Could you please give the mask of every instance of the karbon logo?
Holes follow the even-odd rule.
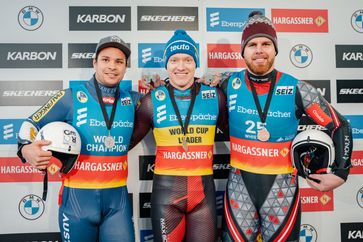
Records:
[[[299,68],[305,68],[310,65],[313,59],[313,54],[310,48],[307,46],[303,44],[298,44],[300,45],[296,45],[291,49],[290,54],[290,60],[293,65]]]
[[[363,33],[363,10],[361,9],[354,12],[351,17],[351,24],[354,30],[358,32],[359,33]]]
[[[349,223],[342,223],[340,224],[341,234],[341,242],[358,241],[363,241],[363,223],[361,222],[351,222]]]
[[[336,56],[336,67],[339,68],[363,68],[363,45],[337,45],[335,46]]]
[[[0,44],[0,68],[62,68],[62,44],[56,44],[46,43],[40,44],[19,43],[15,44]]]
[[[124,31],[131,30],[131,7],[125,7],[107,6],[99,7],[101,6],[93,7],[77,6],[73,6],[69,8],[69,29],[72,31],[104,31],[109,30]]]
[[[31,194],[24,197],[23,197],[19,203],[18,210],[19,208],[19,212],[25,219],[30,220],[35,220],[39,218],[43,213],[44,211],[45,205],[42,199],[36,195]]]
[[[29,31],[33,31],[36,30],[42,26],[44,19],[43,13],[42,12],[38,7],[34,6],[26,6],[19,11],[18,18],[19,25],[24,29]]]

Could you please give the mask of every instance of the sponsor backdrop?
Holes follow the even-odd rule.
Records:
[[[57,196],[60,185],[58,160],[54,160],[49,168],[50,177],[48,198],[46,202],[41,200],[43,174],[28,165],[22,165],[16,154],[16,139],[22,120],[34,112],[58,90],[69,87],[72,83],[88,80],[93,73],[92,64],[93,51],[99,39],[107,35],[118,34],[130,45],[132,52],[123,87],[145,92],[138,83],[142,75],[154,76],[157,72],[165,79],[163,52],[164,45],[176,28],[185,28],[198,44],[200,59],[196,75],[209,77],[218,72],[239,70],[245,66],[240,54],[241,31],[247,20],[249,11],[259,10],[272,19],[277,28],[279,40],[278,69],[292,74],[315,85],[323,96],[351,121],[354,136],[353,169],[347,183],[335,191],[321,193],[311,189],[301,179],[301,201],[303,210],[300,241],[363,241],[363,235],[363,141],[363,11],[361,1],[295,1],[281,0],[275,1],[229,0],[219,1],[195,0],[173,1],[159,0],[156,7],[151,1],[112,0],[106,1],[87,0],[59,1],[39,0],[35,1],[12,1],[4,5],[0,20],[2,31],[0,37],[0,142],[0,189],[2,193],[0,201],[0,241],[60,241],[57,220]],[[155,147],[153,137],[150,133],[129,155],[129,177],[128,184],[133,211],[137,240],[143,242],[153,242],[150,220],[150,200],[153,172]],[[225,135],[218,131],[215,146],[214,167],[217,192],[217,204],[219,220],[221,224],[223,194],[229,166],[229,143]],[[313,124],[308,118],[303,118],[298,131],[324,128]]]

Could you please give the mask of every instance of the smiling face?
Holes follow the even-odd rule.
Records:
[[[127,59],[124,53],[120,49],[112,47],[108,47],[101,50],[98,55],[97,59],[93,59],[93,66],[95,70],[95,75],[98,82],[105,86],[110,87],[116,86],[123,78],[125,74],[127,66]]]
[[[192,86],[194,82],[194,77],[196,69],[196,64],[192,56],[188,55],[189,54],[177,53],[179,54],[175,54],[170,57],[167,63],[167,71],[169,76],[170,82],[171,85],[176,88],[180,90],[185,90]]]
[[[276,52],[273,42],[269,38],[263,37],[258,37],[252,39],[247,43],[243,53],[245,62],[246,62],[247,68],[251,73],[260,76],[264,75],[272,71],[274,67],[274,63]]]

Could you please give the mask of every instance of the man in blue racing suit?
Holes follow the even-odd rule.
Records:
[[[81,153],[73,169],[68,174],[62,174],[62,185],[59,198],[59,225],[63,241],[98,241],[129,242],[135,240],[131,211],[126,184],[128,172],[127,157],[128,147],[133,130],[135,107],[140,97],[137,93],[120,89],[119,85],[125,74],[127,67],[127,61],[130,55],[130,48],[117,36],[109,36],[100,40],[97,46],[93,63],[95,74],[89,81],[84,84],[60,91],[36,112],[23,122],[19,135],[19,146],[18,155],[22,160],[41,170],[46,169],[52,156],[52,151],[45,151],[41,148],[51,143],[45,140],[34,141],[33,130],[38,131],[49,122],[62,121],[70,124],[77,129],[82,141]]]

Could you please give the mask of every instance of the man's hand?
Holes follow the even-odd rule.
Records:
[[[221,73],[218,73],[210,75],[208,73],[201,77],[202,78],[197,79],[197,82],[203,83],[203,84],[212,86],[213,87],[218,85],[221,81],[222,76]]]
[[[28,162],[34,167],[40,170],[42,170],[46,169],[49,162],[52,157],[52,152],[43,150],[42,147],[50,144],[51,142],[52,141],[43,140],[39,140],[41,141],[36,141],[30,144],[23,146],[21,151],[23,156],[27,162]]]
[[[326,191],[330,191],[342,185],[345,181],[341,178],[340,177],[333,174],[311,174],[310,176],[306,178],[306,180],[309,186],[316,190],[322,191],[322,192]],[[308,178],[310,178],[315,179],[320,181],[319,183],[314,181]]]
[[[141,80],[141,87],[147,90],[148,91],[154,90],[156,88],[162,85],[165,85],[165,83],[161,78],[159,74],[143,74]]]

